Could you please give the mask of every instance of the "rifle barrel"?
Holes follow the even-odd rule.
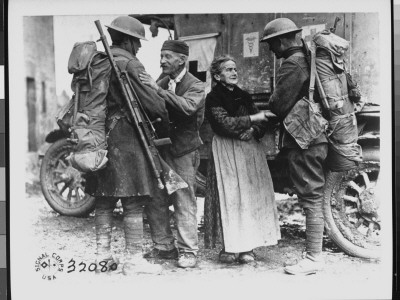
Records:
[[[164,189],[164,185],[161,180],[160,172],[156,167],[154,159],[149,147],[149,141],[151,144],[152,141],[150,137],[146,138],[144,133],[142,127],[147,126],[143,122],[139,111],[134,108],[131,101],[136,101],[136,103],[139,103],[139,99],[133,97],[137,96],[135,92],[131,88],[129,84],[129,78],[125,75],[121,73],[117,66],[110,48],[108,44],[106,36],[105,36],[99,20],[97,20],[94,22],[100,34],[100,39],[104,47],[112,68],[115,73],[120,85],[123,96],[129,109],[130,114],[133,119],[134,123],[139,135],[140,140],[144,149],[145,154],[150,164],[153,174],[156,178],[160,189]],[[153,146],[151,145],[153,150],[157,151]]]

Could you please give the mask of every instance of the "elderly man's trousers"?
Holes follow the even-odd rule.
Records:
[[[154,247],[160,250],[172,250],[174,247],[174,238],[171,231],[168,215],[168,205],[172,202],[174,209],[174,217],[177,230],[177,246],[180,252],[190,252],[196,255],[198,250],[197,215],[197,206],[195,194],[195,188],[196,174],[200,161],[200,153],[196,150],[181,156],[175,157],[168,151],[164,152],[163,156],[168,165],[188,184],[188,188],[179,190],[168,197],[164,197],[164,201],[160,200],[152,201],[146,206],[146,212],[150,226],[154,243]]]

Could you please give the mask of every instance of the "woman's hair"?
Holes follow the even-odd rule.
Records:
[[[214,59],[211,64],[210,69],[210,70],[212,81],[215,81],[214,75],[219,75],[221,71],[221,65],[226,62],[228,61],[232,61],[236,63],[235,59],[232,57],[228,55],[221,55],[221,56],[214,58]]]

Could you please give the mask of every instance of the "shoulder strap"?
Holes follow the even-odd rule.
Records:
[[[141,109],[141,113],[147,121],[149,126],[151,126],[152,130],[155,131],[153,127],[152,123],[149,118],[141,103],[139,98],[136,93],[131,83],[127,77],[128,81],[128,84],[134,96],[137,100],[136,102],[137,104],[140,108]],[[125,72],[128,64],[133,60],[136,58],[126,59],[126,57],[121,56],[117,57],[119,56],[115,57],[115,61],[123,61],[120,66],[118,64],[117,66],[120,70],[120,72]],[[128,118],[129,121],[130,119],[130,118],[129,114],[127,114]]]
[[[95,52],[94,52],[90,58],[88,63],[87,70],[88,77],[90,89],[92,88],[92,64],[94,57],[100,53],[102,52],[97,51]]]
[[[311,43],[310,52],[311,56],[310,63],[310,75],[309,94],[309,100],[311,100],[312,101],[314,97],[315,84],[316,68],[316,64],[315,60],[316,56],[315,50],[316,52],[315,45],[312,41]]]
[[[121,65],[121,66],[116,65],[118,66],[116,67],[119,67],[120,71],[122,72],[126,70],[127,66],[128,65],[130,61],[134,60],[134,58],[129,59],[125,59],[127,58],[123,56],[115,56],[114,58],[116,62],[119,61],[123,61]]]
[[[320,98],[321,96],[322,106],[328,111],[328,113],[330,108],[327,100],[326,95],[323,89],[318,73],[316,69],[316,44],[312,40],[310,49],[311,55],[311,61],[310,82],[310,86],[309,93],[310,99],[314,99],[310,97],[312,96],[313,98],[315,81],[319,92]]]

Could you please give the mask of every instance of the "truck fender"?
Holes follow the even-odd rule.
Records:
[[[53,143],[63,138],[66,138],[68,136],[65,132],[60,129],[55,129],[46,135],[45,141],[48,143]]]

